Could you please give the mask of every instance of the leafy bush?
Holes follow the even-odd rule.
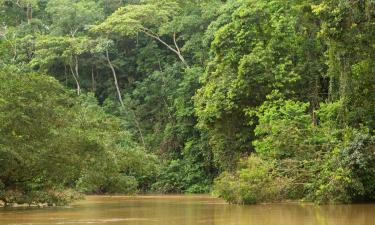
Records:
[[[272,95],[268,96],[269,101],[266,101],[258,110],[257,115],[259,119],[259,123],[255,129],[255,134],[258,138],[253,143],[256,149],[256,152],[265,157],[280,159],[294,157],[304,157],[309,153],[309,149],[305,149],[310,147],[306,141],[306,137],[311,136],[311,121],[310,116],[306,113],[308,108],[308,104],[296,101],[289,100],[285,100],[282,98],[272,99],[278,96],[276,92]]]
[[[234,175],[227,172],[222,173],[216,180],[214,186],[214,194],[232,203],[251,204],[262,202],[273,201],[282,199],[284,194],[283,191],[287,182],[287,178],[278,177],[274,172],[275,165],[273,161],[264,160],[257,156],[252,155],[245,161],[241,163],[240,168]]]
[[[349,142],[336,147],[333,151],[327,154],[323,166],[312,187],[310,198],[319,203],[336,203],[334,202],[348,203],[360,200],[372,200],[375,193],[375,154],[374,156],[375,143],[374,138],[369,135],[355,131],[350,132]]]
[[[236,172],[232,173],[225,172],[215,181],[215,193],[230,202],[249,204],[260,202],[284,199],[302,199],[311,200],[320,203],[348,203],[360,200],[370,200],[374,198],[375,188],[375,157],[374,153],[375,145],[374,139],[366,129],[359,130],[351,128],[342,128],[340,123],[336,121],[340,112],[341,102],[336,102],[328,104],[321,104],[320,109],[317,113],[320,123],[316,125],[312,124],[307,108],[308,104],[296,101],[285,100],[274,92],[257,112],[259,123],[254,131],[258,138],[254,143],[257,153],[253,153],[245,162],[240,164]]]
[[[157,172],[157,165],[153,156],[147,154],[141,149],[134,149],[120,148],[116,150],[120,152],[115,155],[116,158],[112,158],[107,155],[103,155],[100,160],[96,161],[91,164],[91,169],[82,172],[82,175],[77,183],[77,187],[81,192],[89,194],[104,194],[108,193],[113,194],[133,194],[139,191],[147,190],[150,185],[154,182],[154,177]]]
[[[165,164],[161,166],[160,171],[156,181],[151,188],[155,191],[163,193],[181,193],[185,192],[190,193],[205,193],[209,192],[210,186],[210,180],[205,177],[203,173],[202,166],[198,164],[193,164],[183,160],[172,160]]]
[[[132,194],[137,192],[138,188],[138,183],[135,177],[122,175],[118,175],[109,178],[108,187],[106,193],[115,194]]]
[[[53,78],[38,74],[20,74],[7,71],[0,71],[0,178],[2,182],[0,186],[0,200],[6,203],[26,203],[31,204],[46,203],[65,204],[75,199],[76,192],[72,191],[78,187],[83,193],[134,193],[138,188],[138,179],[147,182],[145,177],[152,176],[156,162],[155,157],[146,153],[144,149],[139,147],[130,134],[123,129],[123,123],[119,118],[106,113],[92,94],[83,94],[79,97],[75,97],[72,92],[67,90]]]

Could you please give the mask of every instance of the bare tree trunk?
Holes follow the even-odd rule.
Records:
[[[28,3],[27,6],[27,13],[26,11],[27,16],[28,24],[30,24],[33,17],[33,11],[31,3]]]
[[[118,83],[116,72],[114,67],[109,57],[109,53],[107,48],[106,51],[106,57],[110,68],[111,68],[113,76],[116,89],[117,90],[118,98],[123,109],[125,110],[125,105],[124,105],[120,89]],[[146,147],[144,139],[142,129],[141,131],[140,125],[133,110],[131,109],[128,110],[132,113],[133,119],[138,130],[140,137],[142,143],[144,147]]]
[[[91,74],[92,84],[92,91],[95,92],[96,90],[96,83],[94,73],[94,67],[92,66]]]
[[[115,87],[116,87],[118,98],[122,107],[125,108],[122,97],[120,89],[118,83],[116,72],[114,67],[113,66],[111,61],[110,60],[109,56],[108,49],[106,49],[106,56],[108,63],[113,75]]]
[[[140,125],[137,119],[135,112],[131,109],[130,110],[131,114],[132,112],[133,119],[138,130],[142,144],[144,148],[146,148],[145,139],[144,141],[143,133],[141,129]]]
[[[81,91],[80,85],[78,80],[75,74],[71,65],[72,64],[69,64],[70,70],[73,77],[76,83],[77,93],[77,95],[80,95]]]
[[[79,78],[79,67],[78,56],[76,55],[74,56],[75,60],[75,70],[77,78]]]
[[[65,81],[65,85],[67,88],[68,84],[68,80],[67,71],[67,67],[64,63],[64,69]]]

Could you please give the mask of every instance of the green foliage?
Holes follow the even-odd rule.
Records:
[[[160,168],[160,172],[155,183],[154,183],[152,187],[154,191],[165,193],[208,193],[210,186],[210,182],[209,178],[205,178],[204,169],[202,164],[195,164],[190,161],[176,160],[172,160],[168,162],[168,164],[164,165]]]
[[[84,29],[88,29],[88,25],[93,25],[97,21],[103,19],[103,9],[99,7],[95,1],[86,0],[82,1],[66,0],[49,0],[45,11],[50,15],[53,23],[52,28],[52,34],[67,35],[74,36],[84,31]]]
[[[0,134],[1,150],[0,158],[1,172],[0,179],[5,186],[6,195],[2,200],[7,203],[13,201],[13,196],[33,194],[35,192],[44,192],[52,194],[73,181],[85,164],[84,160],[90,153],[90,147],[95,144],[84,138],[77,139],[79,131],[74,128],[74,113],[69,109],[74,102],[69,97],[69,93],[65,90],[52,78],[35,74],[23,75],[15,74],[11,71],[2,71],[0,76],[1,82],[0,94],[1,122]],[[30,199],[30,201],[40,202],[39,195],[35,195],[35,199]]]
[[[366,123],[372,130],[374,125],[367,122],[373,121],[373,92],[371,91],[374,87],[374,82],[371,82],[373,75],[374,66],[372,62],[374,57],[372,53],[375,47],[373,38],[374,34],[374,17],[373,19],[374,10],[372,1],[366,1],[352,2],[348,0],[341,1],[333,0],[327,0],[318,4],[313,7],[314,13],[321,18],[322,24],[320,34],[326,41],[329,45],[327,52],[328,59],[326,63],[330,66],[329,74],[331,81],[330,90],[330,94],[334,99],[338,99],[343,102],[343,107],[341,111],[340,116],[342,123],[353,125],[360,123]]]
[[[0,179],[2,183],[2,199],[5,203],[20,202],[30,203],[49,202],[64,204],[74,199],[68,192],[64,195],[66,188],[75,188],[77,181],[83,192],[100,192],[104,188],[107,193],[132,193],[138,189],[138,178],[143,181],[150,173],[143,171],[151,169],[155,161],[143,152],[145,150],[137,148],[129,133],[123,131],[121,120],[105,113],[92,95],[82,95],[79,99],[73,98],[72,93],[66,90],[52,78],[37,74],[28,74],[22,75],[9,71],[3,71],[0,76],[1,82],[1,101],[0,154],[1,168]],[[142,163],[136,162],[143,159]]]
[[[338,146],[331,152],[327,156],[320,172],[313,184],[310,198],[320,203],[336,203],[334,202],[349,203],[355,201],[372,200],[375,189],[374,176],[374,158],[373,151],[375,144],[373,137],[363,133],[351,131],[348,138],[349,139],[347,144],[344,143]]]
[[[253,142],[257,152],[258,153],[265,157],[280,159],[292,157],[306,157],[306,153],[309,152],[306,148],[312,145],[309,143],[305,143],[307,137],[312,135],[308,133],[311,129],[311,121],[310,116],[306,114],[309,103],[296,102],[291,100],[278,99],[274,101],[266,101],[259,109],[257,113],[258,119],[259,117],[258,125],[255,130],[255,135],[259,138]],[[281,141],[288,139],[288,142]]]
[[[82,55],[88,52],[95,47],[95,42],[86,37],[72,38],[68,37],[50,36],[43,36],[36,41],[35,46],[35,55],[30,64],[31,67],[37,67],[41,70],[48,71],[55,67],[59,63],[63,63],[67,66],[73,66],[73,57]]]
[[[227,200],[228,202],[242,204],[252,204],[260,202],[273,201],[279,200],[283,198],[285,194],[283,192],[288,181],[287,177],[280,178],[273,172],[275,167],[275,161],[266,160],[254,155],[249,157],[246,161],[240,163],[240,167],[236,173],[232,174],[225,172],[220,175],[215,182],[215,189],[214,194]]]
[[[149,27],[156,26],[163,26],[167,22],[175,15],[177,14],[179,9],[178,4],[172,1],[149,1],[143,4],[129,5],[118,9],[101,24],[95,27],[93,30],[98,32],[107,33],[111,33],[116,32],[125,35],[135,35],[139,32],[143,32],[144,31],[149,32]]]
[[[299,78],[296,66],[298,62],[293,56],[297,53],[297,18],[292,12],[291,5],[283,1],[244,1],[233,13],[230,22],[218,29],[211,44],[211,51],[213,56],[207,64],[206,70],[202,79],[203,87],[199,89],[195,97],[196,111],[199,120],[198,124],[202,129],[206,129],[210,137],[210,144],[213,149],[216,161],[224,169],[233,169],[240,156],[249,153],[252,149],[251,142],[253,138],[252,133],[253,128],[248,121],[252,119],[247,117],[245,112],[259,106],[273,89],[277,89],[286,94],[293,92],[293,85]]]
[[[215,193],[231,202],[242,203],[252,203],[285,199],[302,199],[311,200],[320,203],[347,203],[372,199],[374,189],[373,164],[374,157],[373,153],[374,141],[370,135],[366,134],[366,130],[360,131],[350,128],[338,128],[338,118],[341,104],[337,102],[332,104],[323,104],[318,112],[320,123],[315,127],[311,122],[310,115],[307,114],[307,104],[278,98],[273,95],[259,109],[257,113],[259,121],[255,131],[258,138],[254,143],[257,154],[249,157],[249,162],[259,162],[255,166],[248,164],[244,169],[241,163],[234,174],[224,173],[218,178],[215,184]]]

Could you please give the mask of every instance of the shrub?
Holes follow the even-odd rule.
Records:
[[[283,191],[288,182],[285,178],[276,176],[274,172],[275,165],[273,161],[266,161],[255,155],[254,154],[240,164],[240,169],[234,174],[226,172],[222,173],[216,180],[214,186],[214,194],[232,203],[247,204],[252,204],[260,202],[266,202],[280,200],[284,195]]]
[[[310,198],[315,201],[321,203],[347,203],[364,200],[373,200],[375,192],[375,157],[374,153],[375,147],[375,143],[374,138],[367,134],[353,130],[349,130],[349,140],[347,144],[344,143],[337,147],[331,152],[326,155],[325,162],[312,188]]]

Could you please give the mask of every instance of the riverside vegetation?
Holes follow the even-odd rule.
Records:
[[[17,203],[35,204],[42,203],[63,205],[75,200],[79,194],[129,194],[143,192],[178,193],[206,193],[211,191],[229,202],[244,204],[286,200],[303,200],[321,203],[349,203],[359,201],[373,201],[375,195],[375,2],[370,0],[9,0],[0,0],[0,201],[6,204]]]

